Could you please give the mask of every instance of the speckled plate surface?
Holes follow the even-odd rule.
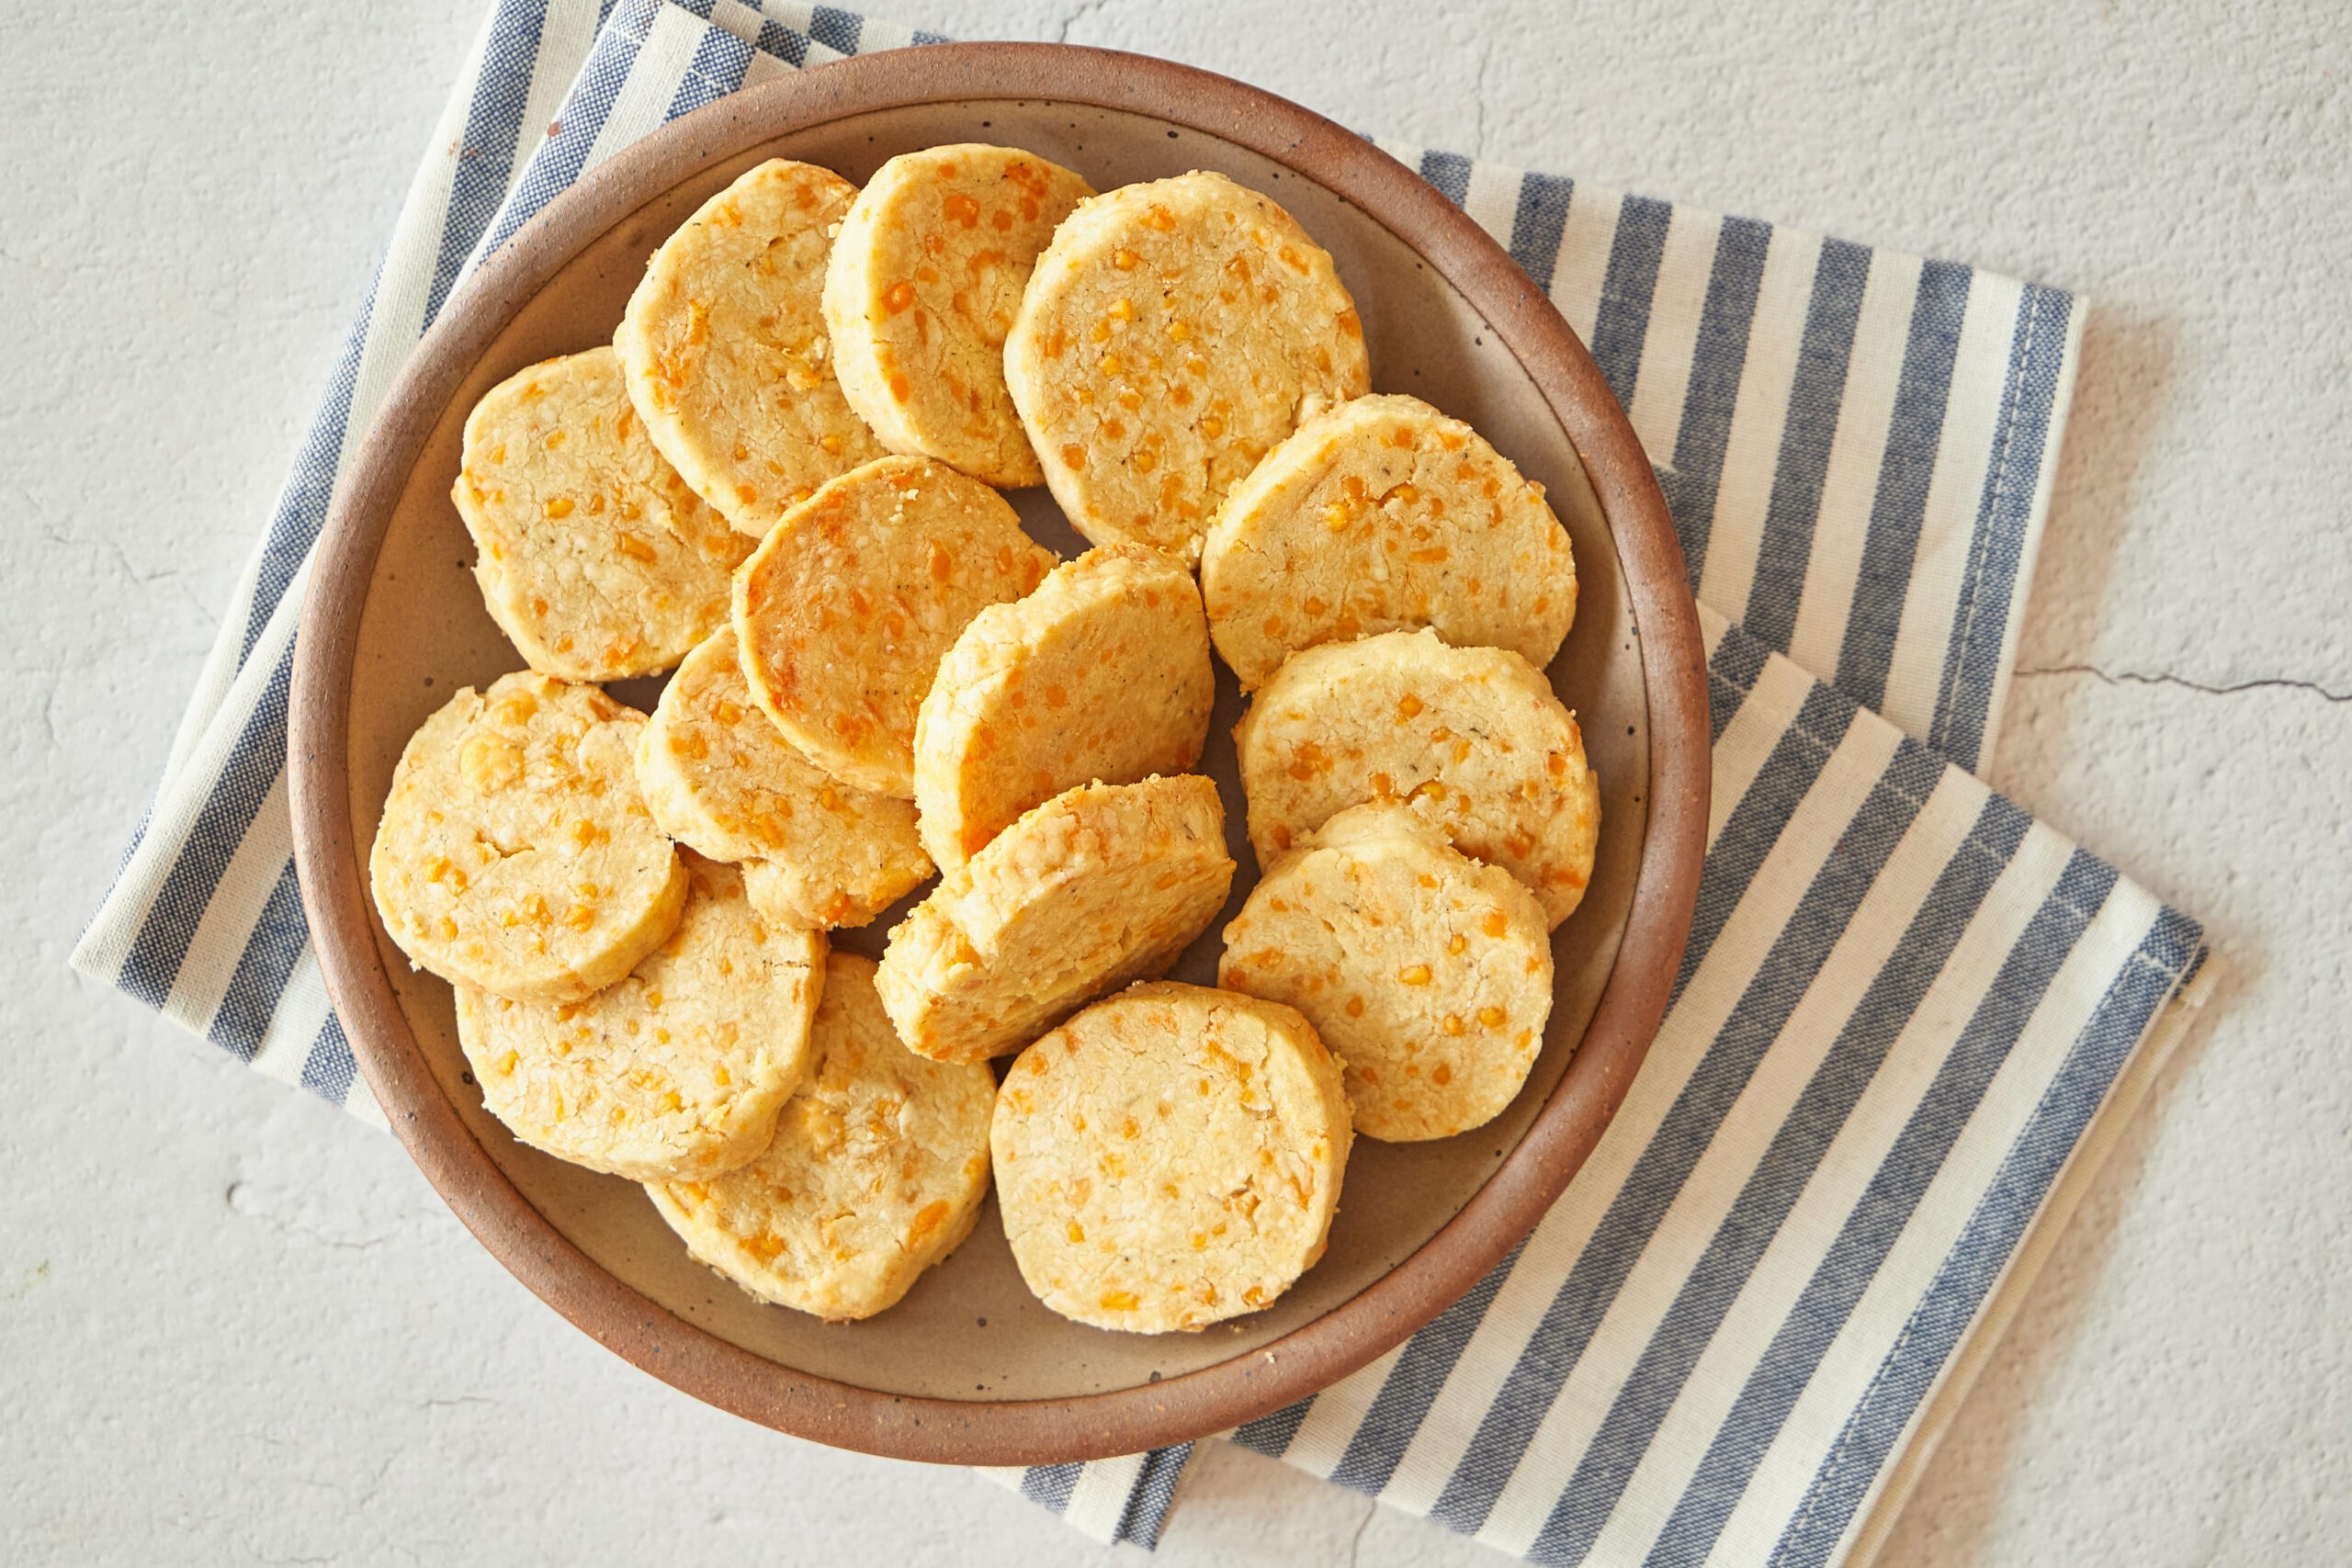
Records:
[[[1583,345],[1499,246],[1423,181],[1358,137],[1294,105],[1227,79],[1140,57],[1051,45],[973,43],[863,55],[750,89],[673,123],[592,172],[519,233],[443,313],[369,434],[323,538],[299,642],[290,737],[295,834],[303,893],[328,984],[368,1081],[413,1156],[462,1219],[517,1277],[577,1325],[656,1376],[745,1416],[817,1440],[908,1458],[1002,1465],[1134,1451],[1224,1428],[1323,1387],[1395,1345],[1490,1269],[1558,1195],[1612,1116],[1662,1015],[1695,899],[1707,820],[1708,728],[1702,646],[1671,522],[1636,438]],[[1549,491],[1574,539],[1581,582],[1577,624],[1548,673],[1581,720],[1604,800],[1600,855],[1585,905],[1555,935],[1558,990],[1544,1051],[1527,1089],[1487,1128],[1431,1145],[1356,1144],[1328,1257],[1270,1310],[1193,1335],[1131,1337],[1080,1326],[1050,1314],[1023,1288],[990,1206],[972,1238],[889,1313],[841,1326],[758,1303],[691,1261],[639,1188],[525,1149],[483,1111],[456,1041],[449,987],[410,968],[375,919],[363,861],[401,747],[457,687],[483,684],[522,662],[488,617],[469,572],[471,545],[448,500],[465,414],[481,392],[526,363],[607,341],[647,254],[709,194],[763,158],[802,158],[861,181],[891,154],[975,139],[1023,146],[1079,170],[1099,188],[1207,167],[1272,195],[1333,253],[1364,321],[1375,389],[1412,392],[1472,423]],[[1238,875],[1228,914],[1254,882],[1228,732],[1241,703],[1224,671],[1207,770],[1225,789]],[[1082,547],[1041,491],[1014,497],[1032,533],[1066,555]],[[1181,962],[1176,976],[1213,984],[1220,919]],[[842,944],[876,953],[895,912]],[[616,689],[650,706],[658,681]]]

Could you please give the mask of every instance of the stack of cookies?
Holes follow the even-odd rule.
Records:
[[[1014,1258],[1040,1301],[1075,1321],[1133,1332],[1192,1329],[1266,1306],[1323,1255],[1353,1138],[1433,1140],[1483,1124],[1513,1100],[1541,1050],[1554,987],[1550,932],[1575,909],[1592,866],[1599,804],[1576,724],[1543,674],[1572,624],[1577,586],[1567,536],[1536,486],[1469,427],[1411,398],[1372,395],[1363,325],[1329,255],[1266,197],[1203,172],[1095,194],[1080,175],[1018,149],[956,144],[891,159],[863,189],[808,164],[767,162],[716,195],[655,254],[610,344],[529,367],[472,411],[455,490],[486,605],[530,668],[456,697],[410,739],[387,799],[369,865],[381,919],[412,963],[453,983],[460,1040],[490,1111],[533,1147],[640,1183],[695,1256],[763,1299],[839,1320],[885,1310],[971,1232],[993,1176]],[[1260,879],[1229,925],[1216,988],[1159,980],[1225,907],[1235,874],[1218,787],[1200,773],[1219,658],[1252,699],[1235,738]],[[1001,491],[1044,484],[1091,550],[1065,561],[1030,539]],[[828,932],[871,922],[929,882],[875,961],[830,949]],[[650,716],[616,703],[596,683],[672,671]]]

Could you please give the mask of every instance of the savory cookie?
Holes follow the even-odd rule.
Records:
[[[915,719],[943,656],[976,614],[988,605],[1018,598],[1035,589],[1057,558],[1024,535],[1011,505],[990,488],[928,459],[895,457],[876,460],[829,482],[783,518],[735,576],[733,613],[742,669],[756,701],[804,756],[837,778],[876,793],[912,798]]]
[[[631,757],[643,717],[595,689],[526,671],[503,676],[482,694],[463,688],[413,734],[397,765],[370,855],[371,889],[387,929],[416,967],[516,1000],[575,1001],[619,980],[672,934],[680,920],[690,879],[674,846],[655,823],[639,794]]]
[[[1262,866],[1302,841],[1335,813],[1364,802],[1396,800],[1443,831],[1462,852],[1510,871],[1532,890],[1555,928],[1577,908],[1591,871],[1600,821],[1598,784],[1586,761],[1579,728],[1543,674],[1518,654],[1498,649],[1451,649],[1431,631],[1396,632],[1310,649],[1293,657],[1259,692],[1235,731],[1250,839]]]
[[[602,347],[536,364],[492,389],[473,409],[465,425],[463,463],[452,497],[478,547],[475,573],[490,613],[534,669],[575,681],[607,681],[668,669],[727,617],[729,577],[752,546],[699,499],[653,446],[626,395],[614,351]]]
[[[1220,985],[1298,1008],[1343,1063],[1357,1130],[1375,1139],[1402,1142],[1446,1137],[1489,1122],[1516,1097],[1537,1056],[1552,1003],[1554,969],[1544,914],[1532,895],[1505,870],[1469,860],[1405,807],[1393,803],[1355,807],[1333,816],[1301,849],[1276,859],[1226,932]]]
[[[1019,1048],[1076,1007],[1113,987],[1162,971],[1222,908],[1235,867],[1225,847],[1223,808],[1212,780],[1182,774],[1124,785],[1081,784],[1031,810],[955,871],[892,931],[876,983],[900,1038],[920,1054],[948,1061],[976,1061]]]
[[[1577,585],[1569,538],[1537,483],[1528,480],[1471,427],[1409,396],[1384,395],[1357,399],[1310,417],[1227,495],[1203,545],[1201,585],[1217,649],[1247,691],[1257,687],[1299,649],[1396,629],[1431,626],[1452,645],[1509,648],[1540,669],[1549,664],[1573,622]]]
[[[1032,276],[1005,349],[1005,378],[1055,496],[1072,525],[1092,542],[1140,542],[1193,560],[1204,531],[1226,493],[1314,411],[1366,393],[1370,380],[1361,321],[1329,256],[1276,203],[1216,174],[1199,173],[1122,187],[1082,203],[1056,232]]]
[[[637,745],[638,783],[656,822],[674,839],[715,859],[742,863],[753,904],[764,915],[796,924],[831,928],[864,924],[928,875],[932,866],[917,838],[915,807],[902,799],[870,793],[841,783],[810,763],[758,707],[741,671],[733,626],[723,625],[688,656],[668,683]]]
[[[820,300],[832,230],[844,217],[857,191],[835,173],[808,164],[773,159],[752,169],[708,200],[655,252],[614,337],[628,391],[656,446],[693,487],[739,530],[755,537],[826,480],[881,454],[884,450],[844,398],[831,366]]]
[[[619,982],[580,1002],[517,1002],[461,985],[457,987],[458,1034],[489,1109],[524,1142],[570,1162],[641,1181],[706,1178],[742,1166],[767,1146],[780,1109],[805,1075],[826,940],[809,928],[770,925],[752,909],[735,869],[689,856],[690,888],[683,919],[671,938]]]
[[[1136,1332],[1191,1330],[1269,1305],[1324,1253],[1352,1135],[1340,1066],[1304,1017],[1289,1007],[1227,991],[1165,982],[1142,984],[1089,1008],[1029,1047],[1014,1063],[996,1098],[992,1146],[1004,1228],[1024,1280],[1046,1307],[1083,1324]]]
[[[914,794],[924,846],[943,868],[957,866],[1026,810],[1069,787],[1093,781],[1120,784],[1192,768],[1205,740],[1215,688],[1207,629],[1193,577],[1170,558],[1140,546],[1098,547],[1055,570],[1026,598],[981,609],[943,660],[919,713],[914,739]]]
[[[822,299],[836,376],[847,399],[889,450],[935,458],[999,487],[1034,486],[1044,478],[1004,383],[1001,351],[1036,257],[1068,213],[1093,191],[1076,173],[1017,149],[974,143],[941,146],[890,158],[854,199],[833,243]]]
[[[827,962],[808,1076],[784,1108],[770,1145],[747,1166],[713,1180],[681,1180],[648,1188],[655,1205],[696,1258],[763,1300],[839,1321],[870,1316],[899,1302],[923,1270],[946,1257],[972,1230],[989,1179],[989,1140],[995,1080],[986,1065],[927,1062],[899,1045],[875,994],[872,960],[835,952]]]

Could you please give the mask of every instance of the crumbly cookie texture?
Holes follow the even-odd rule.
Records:
[[[1013,1063],[996,1098],[992,1145],[1003,1224],[1029,1289],[1055,1313],[1094,1326],[1144,1333],[1191,1330],[1271,1304],[1324,1254],[1352,1134],[1339,1065],[1303,1015],[1281,1004],[1222,990],[1164,982],[1141,984],[1086,1010],[1033,1044]]]
[[[1215,691],[1207,630],[1193,579],[1171,558],[1140,546],[1100,546],[1049,573],[1035,592],[1015,602],[989,606],[975,615],[944,658],[919,712],[914,740],[914,793],[924,846],[942,867],[957,866],[1030,807],[1090,780],[1119,784],[1189,770],[1198,760],[1205,739]]]
[[[769,924],[751,908],[734,868],[689,856],[690,888],[683,919],[670,939],[617,983],[580,1002],[519,1002],[462,985],[457,987],[458,1034],[489,1110],[526,1144],[575,1164],[641,1181],[707,1178],[735,1169],[767,1147],[778,1112],[808,1067],[811,1025],[823,976],[825,939],[812,929]]]
[[[653,445],[625,393],[616,356],[608,346],[535,364],[490,390],[469,415],[453,500],[478,547],[475,573],[490,613],[535,670],[575,681],[606,681],[649,674],[670,667],[727,618],[729,576],[752,546],[700,500]]]
[[[863,925],[931,874],[931,863],[919,843],[913,804],[844,784],[808,761],[757,705],[742,675],[732,625],[723,625],[681,663],[639,737],[635,754],[638,783],[656,822],[677,840],[714,859],[741,863],[759,912],[789,924],[830,928]]]
[[[1338,811],[1366,802],[1396,801],[1442,831],[1464,853],[1510,871],[1532,891],[1554,928],[1576,909],[1591,873],[1600,821],[1598,784],[1586,761],[1579,728],[1543,674],[1516,653],[1491,648],[1454,649],[1426,629],[1315,647],[1295,656],[1260,690],[1236,730],[1240,776],[1248,799],[1249,833],[1262,867],[1303,842]]]
[[[1344,1065],[1356,1130],[1374,1139],[1402,1142],[1448,1137],[1492,1120],[1518,1095],[1540,1050],[1553,999],[1554,967],[1544,914],[1532,895],[1506,871],[1465,858],[1409,809],[1395,802],[1351,807],[1334,816],[1302,848],[1276,859],[1226,931],[1220,985],[1297,1008]]]
[[[1002,349],[1036,258],[1070,209],[1095,193],[1072,171],[1018,149],[970,142],[935,147],[891,158],[873,175],[850,208],[832,247],[822,299],[836,376],[851,404],[891,452],[931,457],[994,485],[1011,488],[1042,484],[1044,477],[1004,382]]]
[[[1091,541],[1142,543],[1194,561],[1204,529],[1227,492],[1309,414],[1370,389],[1362,322],[1329,254],[1276,203],[1216,174],[1198,173],[1121,187],[1082,203],[1057,231],[1033,273],[1005,348],[1005,378],[1054,494],[1071,524]]]
[[[1222,908],[1235,866],[1225,848],[1223,809],[1212,780],[1181,774],[1123,785],[1082,784],[1032,809],[944,880],[891,933],[876,984],[900,1038],[919,1055],[970,1062],[1018,1049],[1077,1007],[1119,984],[1162,972]]]
[[[483,692],[462,689],[413,735],[395,771],[370,855],[371,889],[387,929],[416,967],[518,1001],[577,1001],[621,979],[673,932],[684,910],[689,877],[672,841],[656,825],[639,794],[631,757],[643,717],[596,689],[520,671],[502,678]]]
[[[773,159],[753,168],[709,199],[655,252],[613,339],[631,400],[662,454],[736,529],[755,538],[825,481],[884,453],[881,445],[851,407],[836,378],[820,305],[832,231],[845,217],[857,190],[835,173],[808,164]]]
[[[910,799],[913,796],[913,746],[918,711],[944,655],[974,615],[988,605],[1019,598],[1035,588],[1057,558],[1024,535],[1011,505],[989,487],[927,458],[883,457],[831,481],[785,515],[735,576],[733,615],[741,668],[755,699],[792,744],[820,768],[864,790]]]
[[[989,1180],[989,1140],[995,1082],[986,1065],[936,1063],[910,1055],[899,1043],[875,994],[871,960],[834,952],[827,962],[808,1077],[778,1117],[773,1140],[749,1165],[721,1177],[649,1186],[649,1195],[694,1257],[763,1300],[839,1321],[868,1317],[899,1302],[922,1272],[948,1255],[972,1230]]]
[[[1375,395],[1338,405],[1307,420],[1229,492],[1207,533],[1201,563],[1202,589],[1218,651],[1247,690],[1257,688],[1299,649],[1396,629],[1431,626],[1452,645],[1509,648],[1540,669],[1549,664],[1574,621],[1577,585],[1569,537],[1536,483],[1526,479],[1471,427],[1408,395]]]

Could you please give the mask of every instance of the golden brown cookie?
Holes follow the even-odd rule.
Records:
[[[875,793],[912,798],[915,720],[941,659],[973,616],[987,605],[1018,598],[1035,588],[1056,558],[1023,535],[1012,506],[987,486],[928,459],[892,457],[876,460],[830,482],[786,515],[736,575],[733,614],[741,669],[758,703],[804,756],[834,777]]]
[[[1055,1313],[1095,1326],[1143,1333],[1191,1330],[1269,1305],[1324,1254],[1352,1136],[1339,1065],[1298,1011],[1234,992],[1163,982],[1142,984],[1089,1008],[1033,1044],[1013,1063],[997,1097],[991,1145],[1006,1235],[1027,1285]]]
[[[772,159],[748,171],[708,200],[655,252],[614,336],[628,392],[656,446],[696,491],[740,531],[757,537],[824,481],[884,453],[879,442],[852,409],[834,375],[820,302],[832,231],[846,216],[856,189],[830,170]]]
[[[639,794],[631,757],[643,717],[594,688],[520,671],[502,678],[482,693],[463,688],[412,736],[395,773],[370,855],[370,884],[385,926],[416,967],[516,1000],[576,1001],[619,980],[672,934],[682,916],[689,878],[673,844],[654,822]]]
[[[976,615],[944,659],[918,716],[914,746],[914,792],[924,845],[942,867],[959,865],[1023,812],[1069,787],[1093,781],[1120,784],[1192,768],[1205,739],[1215,691],[1207,630],[1193,580],[1173,558],[1140,547],[1106,545],[1055,569],[1033,592],[1017,601],[989,606]]]
[[[1446,1138],[1492,1120],[1518,1095],[1540,1050],[1553,998],[1554,970],[1545,916],[1532,894],[1506,871],[1468,859],[1408,808],[1394,802],[1351,807],[1332,817],[1303,847],[1276,859],[1226,931],[1220,985],[1297,1008],[1343,1063],[1357,1131],[1385,1142]]]
[[[1328,254],[1276,203],[1216,174],[1200,173],[1122,187],[1082,203],[1060,227],[1035,268],[1005,349],[1005,380],[1057,500],[1072,525],[1093,543],[1139,542],[1194,560],[1206,525],[1229,490],[1310,413],[1370,389],[1362,323]]]
[[[944,880],[891,933],[877,981],[887,1010],[910,1049],[942,1060],[972,1061],[1018,1049],[1079,1005],[1117,985],[1163,971],[1222,907],[1235,866],[1225,848],[1223,810],[1214,784],[1204,776],[1181,775],[1122,785],[1083,784],[1032,809]]]
[[[536,364],[492,389],[475,407],[466,423],[463,463],[452,497],[477,546],[476,575],[490,612],[534,669],[575,681],[612,681],[665,670],[727,618],[730,573],[752,547],[695,494],[653,446],[627,397],[614,351],[603,347]]]
[[[688,656],[670,681],[636,748],[639,784],[656,821],[676,840],[715,859],[742,863],[755,908],[787,923],[831,928],[864,924],[929,875],[932,867],[918,840],[914,806],[903,799],[869,793],[837,781],[808,761],[757,705],[741,671],[732,625],[724,625]]]
[[[1574,620],[1577,582],[1568,536],[1537,484],[1528,480],[1471,427],[1409,396],[1359,398],[1310,417],[1227,495],[1205,538],[1201,566],[1202,589],[1218,650],[1246,690],[1255,689],[1299,649],[1396,629],[1430,626],[1452,646],[1509,648],[1540,669],[1550,663]]]
[[[1235,733],[1251,840],[1262,866],[1301,843],[1336,812],[1366,802],[1399,800],[1471,857],[1504,867],[1531,888],[1555,928],[1580,902],[1592,868],[1600,821],[1598,784],[1585,759],[1579,728],[1542,673],[1515,653],[1495,649],[1453,649],[1426,629],[1317,647],[1295,655],[1260,689]]]
[[[922,1271],[949,1254],[971,1231],[989,1180],[989,1138],[995,1081],[985,1065],[936,1063],[913,1055],[899,1043],[875,994],[871,960],[837,952],[829,958],[807,1078],[779,1116],[772,1142],[751,1164],[721,1177],[650,1186],[650,1196],[694,1257],[762,1299],[836,1321],[869,1317],[899,1301]]]
[[[1003,345],[1036,257],[1069,210],[1094,192],[1078,174],[1018,149],[967,142],[894,156],[873,175],[850,208],[832,248],[822,299],[836,375],[848,400],[889,451],[933,457],[990,484],[1010,488],[1040,484],[1044,478],[1003,381]]]
[[[624,978],[582,1001],[565,1003],[514,1001],[463,985],[457,987],[458,1033],[488,1108],[524,1142],[566,1161],[641,1181],[707,1178],[742,1166],[768,1145],[779,1110],[804,1075],[823,968],[825,938],[813,929],[772,925],[752,909],[734,868],[688,856],[691,885],[683,918],[673,935]]]

